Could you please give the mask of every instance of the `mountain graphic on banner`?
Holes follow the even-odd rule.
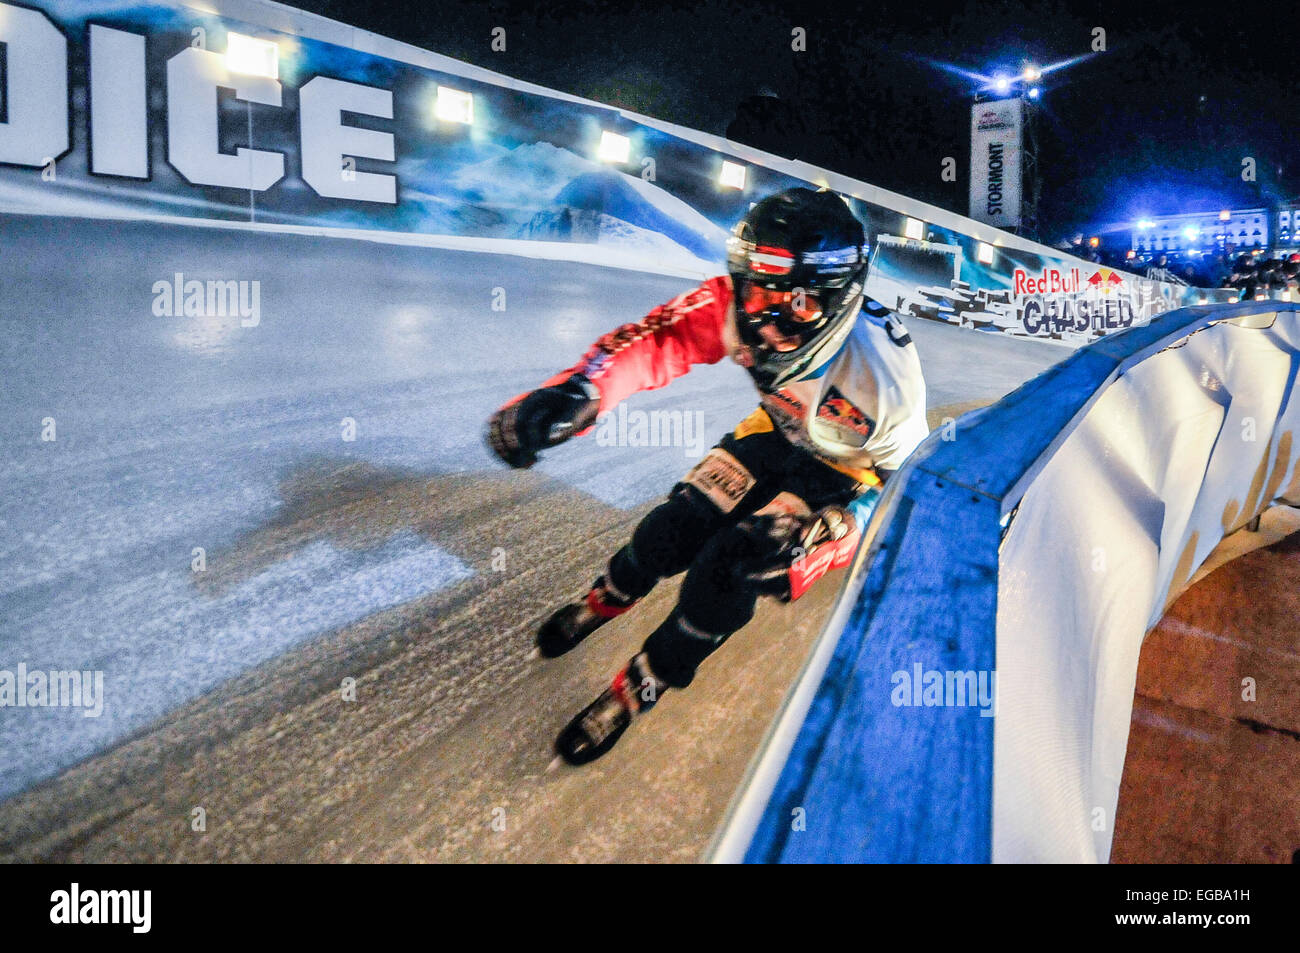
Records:
[[[679,200],[648,183],[610,169],[598,168],[572,180],[555,197],[552,208],[545,215],[563,211],[599,213],[637,228],[659,233],[701,258],[717,258],[722,254],[726,233]]]
[[[449,179],[448,185],[458,190],[464,199],[511,212],[522,227],[516,237],[554,240],[619,241],[644,232],[656,233],[700,258],[719,259],[725,246],[726,232],[687,203],[651,183],[545,142],[518,146],[507,153],[459,169]]]

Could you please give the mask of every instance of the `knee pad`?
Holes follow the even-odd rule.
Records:
[[[751,518],[738,526],[737,530],[743,533],[747,544],[742,554],[729,567],[738,587],[750,589],[755,596],[764,595],[788,601],[790,596],[790,568],[796,554],[793,548],[800,525],[789,517],[766,514]]]
[[[760,562],[773,559],[796,545],[805,525],[804,519],[812,513],[806,503],[796,495],[783,491],[769,503],[750,516],[738,523],[736,529],[746,541],[744,560],[748,562]]]
[[[734,530],[736,538],[728,555],[726,568],[733,578],[732,588],[751,593],[754,598],[764,594],[787,602],[791,597],[791,568],[795,558],[804,554],[798,549],[810,510],[801,498],[789,493],[781,493],[768,504],[749,517],[738,523]]]
[[[752,517],[712,535],[701,548],[690,568],[681,595],[683,606],[690,602],[694,618],[702,621],[709,610],[706,606],[726,603],[737,598],[744,602],[752,601],[760,592],[746,572],[752,566],[769,561],[782,548],[772,533],[772,520],[767,517]]]
[[[637,574],[664,578],[675,575],[688,567],[701,547],[716,530],[726,516],[702,493],[690,484],[680,483],[675,486],[668,499],[653,510],[638,524],[625,551]]]
[[[752,617],[760,590],[744,573],[737,572],[737,567],[749,563],[756,548],[757,541],[751,528],[739,524],[722,530],[709,539],[691,565],[679,593],[678,610],[695,627],[723,638],[745,625]]]

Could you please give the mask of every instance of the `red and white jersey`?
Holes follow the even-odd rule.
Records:
[[[864,298],[862,309],[840,352],[808,379],[797,381],[772,394],[761,394],[761,405],[789,441],[842,466],[896,470],[927,434],[925,383],[915,347],[899,319],[873,299]],[[697,364],[713,364],[728,356],[741,356],[730,277],[725,275],[712,278],[653,310],[639,322],[624,325],[597,340],[578,363],[547,381],[546,385],[559,384],[576,372],[589,378],[601,394],[599,413],[604,413],[635,392],[662,387]]]

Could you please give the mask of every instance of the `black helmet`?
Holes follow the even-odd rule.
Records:
[[[727,245],[729,271],[734,292],[737,332],[752,361],[749,371],[761,389],[771,391],[811,375],[838,352],[851,331],[862,302],[868,253],[864,229],[843,200],[831,191],[794,187],[764,198],[736,225]],[[777,351],[765,342],[758,329],[770,323],[785,337],[798,336],[799,344],[791,350]]]

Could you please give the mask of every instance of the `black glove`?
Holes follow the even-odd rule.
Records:
[[[592,424],[596,418],[600,400],[599,390],[584,375],[574,374],[561,385],[539,388],[500,409],[488,421],[487,441],[494,453],[512,468],[529,468],[538,461],[538,450],[560,444]]]
[[[763,554],[738,564],[737,571],[747,583],[756,587],[760,594],[773,596],[784,601],[791,596],[790,571],[796,559],[807,557],[821,545],[841,540],[855,528],[854,517],[846,508],[829,505],[818,512],[804,516],[782,514],[761,516],[751,520],[752,534]]]

